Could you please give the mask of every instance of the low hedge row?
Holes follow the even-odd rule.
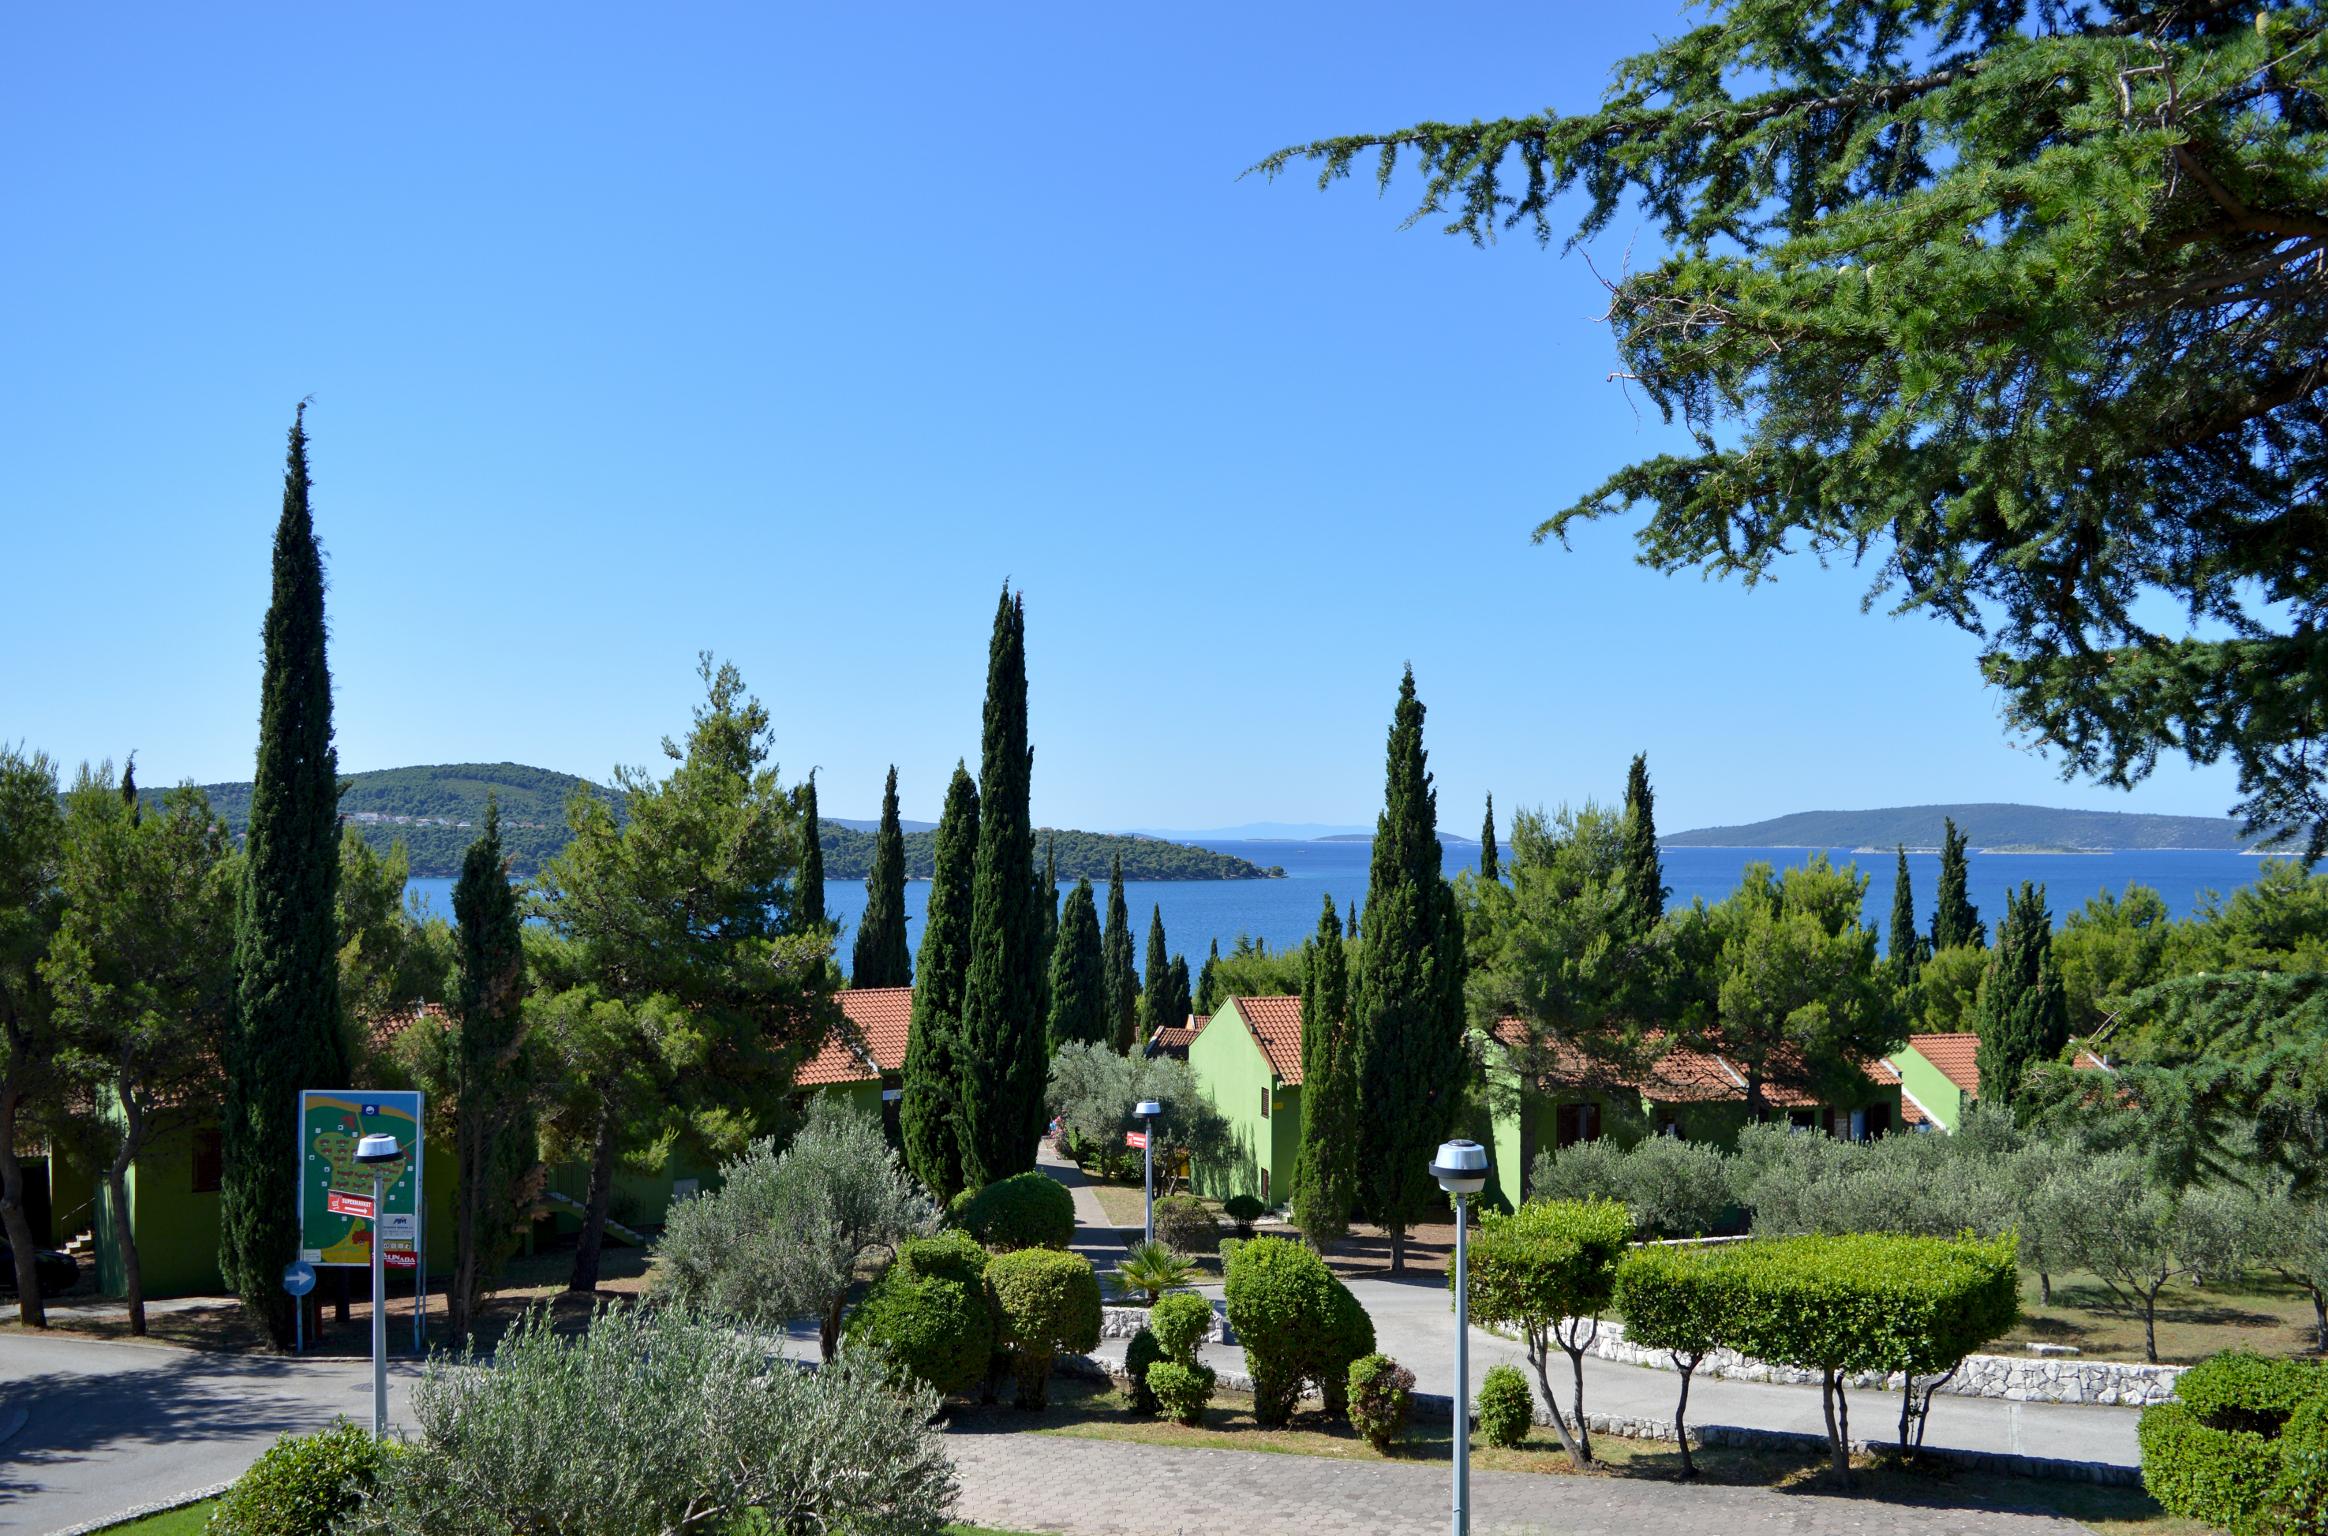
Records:
[[[2242,1536],[2328,1536],[2328,1366],[2304,1360],[2272,1360],[2237,1352],[2217,1355],[2182,1374],[2173,1400],[2145,1409],[2137,1427],[2144,1485],[2166,1510]]]

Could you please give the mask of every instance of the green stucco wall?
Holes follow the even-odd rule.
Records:
[[[1300,1142],[1300,1087],[1278,1084],[1249,1028],[1231,1003],[1224,1003],[1211,1022],[1190,1046],[1189,1064],[1199,1086],[1228,1123],[1238,1154],[1229,1170],[1200,1171],[1197,1181],[1199,1192],[1221,1198],[1246,1192],[1280,1206],[1290,1197],[1289,1183]],[[1271,1091],[1271,1110],[1265,1119],[1260,1111],[1264,1089]]]
[[[1965,1100],[1960,1089],[1916,1049],[1912,1039],[1889,1059],[1902,1078],[1904,1091],[1913,1097],[1942,1130],[1953,1132],[1961,1122]]]

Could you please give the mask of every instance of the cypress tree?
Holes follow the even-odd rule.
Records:
[[[1499,879],[1499,854],[1493,809],[1492,792],[1486,796],[1486,807],[1481,836],[1480,875],[1483,880],[1493,882]]]
[[[1160,906],[1152,906],[1151,925],[1147,936],[1140,1009],[1143,1016],[1142,1031],[1144,1037],[1152,1037],[1154,1031],[1177,1021],[1171,1018],[1170,964],[1165,933],[1160,917]]]
[[[855,939],[851,965],[851,985],[858,987],[910,986],[912,978],[905,909],[906,868],[899,808],[896,767],[889,768],[867,886],[867,905]]]
[[[1211,941],[1207,959],[1199,971],[1193,1007],[1195,1013],[1208,1016],[1216,1010],[1218,1000],[1216,993],[1216,968],[1220,958],[1217,937]]]
[[[523,1220],[536,1153],[531,1074],[524,1067],[523,1001],[526,984],[518,895],[509,882],[495,799],[489,794],[482,834],[468,849],[452,897],[460,954],[456,1007],[457,1039],[450,1064],[458,1175],[454,1275],[448,1291],[448,1319],[454,1339],[467,1339],[485,1283],[516,1247],[514,1232]]]
[[[1168,990],[1169,996],[1168,1027],[1178,1027],[1185,1024],[1194,1010],[1190,970],[1184,955],[1174,954],[1168,969]]]
[[[1922,940],[1915,923],[1911,875],[1903,844],[1897,846],[1895,886],[1888,928],[1888,956],[1895,969],[1904,977],[1914,973],[1922,958]]]
[[[1324,897],[1318,929],[1305,953],[1301,999],[1303,1079],[1301,1136],[1289,1202],[1294,1222],[1313,1246],[1321,1249],[1346,1232],[1355,1194],[1352,1057],[1349,1023],[1347,960],[1341,923],[1330,895]]]
[[[822,832],[815,778],[813,770],[799,788],[797,798],[800,843],[793,906],[795,932],[811,933],[824,929],[827,923]]]
[[[1356,1166],[1363,1170],[1365,1205],[1390,1238],[1392,1274],[1404,1273],[1405,1229],[1429,1213],[1441,1196],[1428,1170],[1431,1156],[1458,1111],[1464,1065],[1463,941],[1460,914],[1442,872],[1435,794],[1423,744],[1424,706],[1417,700],[1411,666],[1403,675],[1387,745],[1385,802],[1372,847],[1363,941],[1351,974],[1351,1010],[1357,1059]]]
[[[1120,853],[1112,860],[1103,943],[1103,987],[1109,1022],[1109,1040],[1118,1054],[1131,1050],[1135,1040],[1139,983],[1135,971]]]
[[[1637,754],[1629,767],[1624,806],[1624,862],[1626,899],[1640,928],[1653,927],[1663,914],[1667,889],[1663,882],[1654,816],[1653,797],[1644,754]]]
[[[1004,588],[991,639],[980,780],[980,824],[971,902],[970,965],[964,993],[959,1073],[965,1174],[973,1188],[1032,1168],[1046,1117],[1047,1062],[1043,1005],[1042,916],[1035,902],[1035,873],[1030,805],[1031,753],[1028,743],[1024,600]]]
[[[1034,894],[1036,913],[1040,928],[1037,972],[1039,982],[1037,1016],[1045,1022],[1046,1064],[1049,1052],[1048,1022],[1050,1009],[1050,977],[1058,936],[1060,908],[1054,836],[1046,835],[1044,864],[1036,883]]]
[[[959,762],[950,782],[935,839],[934,873],[916,965],[918,976],[911,1004],[908,1045],[902,1071],[900,1129],[908,1168],[942,1202],[965,1188],[958,1108],[957,1052],[961,1010],[969,959],[969,925],[980,810],[976,785]]]
[[[1099,920],[1090,880],[1081,878],[1066,897],[1049,973],[1048,1041],[1052,1052],[1069,1043],[1105,1043],[1110,1036]]]
[[[2069,1036],[2065,989],[2051,949],[2051,923],[2043,887],[2024,882],[2011,899],[1979,992],[1976,1015],[1979,1044],[1976,1060],[1983,1100],[2009,1105],[2031,1067],[2059,1056]]]
[[[1951,817],[1945,821],[1940,870],[1932,923],[1932,949],[1934,953],[1964,944],[1983,945],[1987,938],[1975,904],[1969,901],[1967,839],[1959,832]]]
[[[282,509],[274,543],[272,597],[262,628],[264,655],[260,725],[236,935],[237,1009],[228,1051],[222,1134],[221,1272],[279,1349],[290,1345],[293,1331],[292,1302],[281,1288],[281,1272],[298,1251],[297,1093],[304,1088],[347,1088],[352,1070],[341,1018],[336,921],[339,840],[337,776],[327,655],[323,571],[309,507],[309,480],[302,405],[291,428]]]

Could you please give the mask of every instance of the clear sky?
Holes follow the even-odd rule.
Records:
[[[2235,798],[2229,773],[2172,763],[2134,796],[2058,781],[2053,763],[2006,741],[1966,637],[1931,621],[1860,614],[1861,576],[1797,565],[1756,593],[1634,567],[1628,529],[1605,525],[1568,554],[1526,540],[1544,514],[1667,436],[1617,384],[1594,272],[1518,237],[1488,250],[1400,223],[1408,202],[1237,176],[1280,143],[1419,120],[1591,105],[1612,60],[1681,24],[1657,6],[1545,5],[1437,15],[1405,6],[577,6],[13,6],[0,21],[0,526],[0,735],[70,760],[136,751],[143,783],[248,777],[254,748],[259,626],[291,407],[311,391],[316,514],[327,547],[342,766],[507,759],[602,777],[684,727],[700,648],[735,659],[776,714],[786,776],[818,766],[828,814],[870,815],[895,760],[908,816],[933,816],[954,758],[975,755],[988,626],[1005,577],[1027,591],[1038,817],[1085,828],[1372,821],[1398,668],[1415,665],[1447,825],[1471,832],[1487,789],[1505,806],[1616,795],[1630,753],[1648,750],[1668,828],[1812,809],[1983,798],[2217,815]],[[1621,220],[1594,255],[1611,272],[1650,248],[1640,221]]]

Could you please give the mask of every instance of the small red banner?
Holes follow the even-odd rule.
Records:
[[[1147,1133],[1134,1131],[1125,1133],[1125,1144],[1128,1148],[1137,1149],[1146,1149],[1149,1144],[1149,1138]]]
[[[331,1190],[326,1194],[326,1209],[331,1213],[370,1220],[375,1216],[375,1206],[372,1197]]]
[[[388,1267],[407,1269],[416,1267],[416,1255],[408,1250],[383,1250],[382,1257],[383,1263]]]

